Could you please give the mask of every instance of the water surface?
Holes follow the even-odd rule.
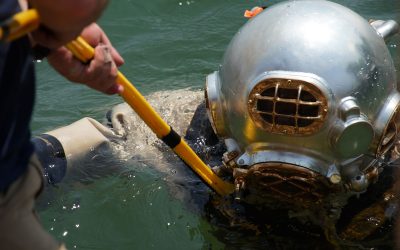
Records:
[[[106,155],[101,165],[89,167],[92,173],[81,180],[68,181],[47,191],[40,203],[39,210],[44,226],[58,239],[64,241],[70,249],[248,249],[273,248],[264,239],[249,235],[239,237],[233,232],[219,229],[205,217],[203,212],[190,208],[170,194],[164,179],[158,172],[138,161],[120,161],[107,160]],[[218,69],[224,50],[235,33],[246,21],[243,17],[243,11],[257,5],[269,5],[280,1],[195,0],[187,1],[154,0],[150,1],[117,0],[111,2],[106,12],[99,22],[126,61],[121,70],[144,95],[161,90],[175,90],[190,87],[196,89],[203,88],[206,75]],[[72,122],[86,116],[102,121],[107,110],[114,105],[123,101],[117,96],[104,96],[82,86],[69,83],[48,66],[45,61],[37,64],[38,89],[36,106],[32,126],[33,133],[37,134]],[[337,2],[349,7],[369,19],[395,19],[399,22],[400,0],[342,0]],[[388,46],[394,58],[396,67],[400,69],[400,38],[389,41]],[[112,169],[105,174],[96,174],[96,168],[100,170]]]

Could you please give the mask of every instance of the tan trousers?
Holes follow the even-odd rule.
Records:
[[[34,205],[35,199],[41,191],[43,184],[42,170],[39,161],[35,155],[31,157],[27,171],[9,187],[5,193],[0,193],[0,249],[5,250],[58,250],[65,249],[64,245],[60,245],[50,234],[43,229],[34,210]]]

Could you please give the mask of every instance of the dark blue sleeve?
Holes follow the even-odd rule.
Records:
[[[19,5],[17,0],[1,0],[0,3],[0,21],[2,21],[8,18],[15,13],[19,11]]]
[[[25,172],[31,155],[34,149],[30,141],[30,132],[29,125],[33,109],[35,92],[35,78],[33,60],[30,53],[31,49],[31,45],[28,37],[23,37],[10,43],[0,42],[0,191],[5,189],[14,181]],[[19,10],[18,0],[0,0],[0,22],[10,17]]]
[[[5,20],[12,16],[13,14],[17,12],[19,8],[18,1],[16,0],[0,0],[0,23]],[[9,44],[0,42],[0,75],[4,74],[3,73],[5,59],[7,55]]]

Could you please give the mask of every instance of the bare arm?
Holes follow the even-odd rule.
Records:
[[[110,94],[121,93],[123,89],[116,82],[118,67],[124,63],[123,59],[115,49],[102,29],[93,21],[97,19],[106,5],[108,0],[19,0],[22,9],[27,9],[27,3],[38,10],[41,22],[41,27],[31,35],[33,46],[37,43],[52,50],[48,58],[48,62],[62,75],[72,82],[81,83],[106,94]],[[76,38],[79,34],[88,41],[95,49],[95,54],[93,60],[88,64],[83,64],[72,55],[63,45]]]
[[[41,27],[33,33],[34,40],[42,45],[52,49],[57,48],[75,38],[81,33],[82,29],[98,19],[107,4],[108,0],[28,0],[28,3],[39,12],[41,23]]]

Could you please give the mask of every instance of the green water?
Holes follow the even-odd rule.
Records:
[[[120,162],[105,161],[99,168],[118,167],[116,171],[101,177],[88,177],[84,180],[67,182],[47,191],[39,206],[39,212],[44,225],[55,237],[66,243],[69,249],[262,249],[271,249],[265,240],[252,236],[237,239],[237,235],[228,231],[223,234],[204,217],[204,213],[189,208],[179,200],[171,196],[162,177],[152,169],[138,168],[134,161]],[[99,22],[126,61],[121,70],[144,95],[158,90],[177,89],[189,87],[202,88],[207,74],[217,69],[224,51],[230,40],[239,28],[247,20],[242,17],[244,10],[257,5],[269,5],[279,1],[238,1],[206,0],[179,1],[155,0],[149,1],[113,0]],[[37,64],[38,72],[37,100],[32,126],[33,133],[37,134],[72,122],[86,116],[92,117],[101,121],[109,108],[122,101],[118,96],[104,96],[82,86],[69,83],[52,70],[45,61]],[[368,19],[395,19],[399,22],[400,0],[343,0],[338,2],[353,9]],[[400,68],[400,38],[389,41],[388,45],[398,69]]]

